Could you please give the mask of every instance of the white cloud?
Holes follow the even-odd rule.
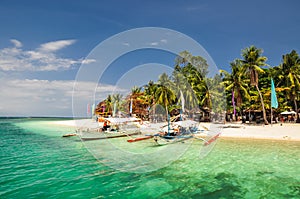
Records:
[[[18,48],[22,47],[22,43],[19,41],[15,39],[11,39],[10,41],[14,44],[16,48]]]
[[[94,59],[84,59],[84,61],[83,59],[81,63],[84,64],[89,64],[97,61]]]
[[[39,49],[40,51],[53,52],[61,49],[70,45],[71,45],[77,41],[75,40],[58,40],[60,41],[55,41],[46,43],[41,45]]]
[[[124,46],[130,46],[130,43],[126,42],[122,43]]]
[[[156,42],[153,42],[149,44],[152,46],[156,46],[160,43]]]
[[[73,91],[74,81],[67,80],[61,81],[53,80],[55,81],[32,79],[16,79],[0,78],[0,96],[1,102],[0,115],[5,116],[72,116],[72,97],[74,97],[76,103],[75,106],[81,106],[76,108],[82,116],[85,116],[87,103],[93,103],[94,98],[96,103],[106,98],[108,94],[114,90],[116,92],[122,92],[126,91],[113,85],[98,85],[93,82],[77,82],[75,91]]]
[[[166,44],[167,42],[167,40],[166,39],[162,39],[162,40],[159,41]]]
[[[38,48],[33,50],[24,50],[20,47],[22,47],[22,43],[18,40],[12,39],[11,41],[14,45],[14,47],[0,49],[0,70],[5,71],[48,71],[67,70],[77,65],[89,63],[96,61],[94,60],[86,60],[82,61],[82,59],[75,59],[59,57],[56,53],[56,51],[73,44],[76,40],[62,40],[50,42],[43,44]]]
[[[156,46],[164,44],[168,43],[167,42],[167,40],[166,39],[162,39],[158,41],[154,41],[150,43],[147,44],[151,46]]]

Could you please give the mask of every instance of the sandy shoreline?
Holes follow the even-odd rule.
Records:
[[[219,129],[219,130],[221,134],[220,137],[227,138],[235,138],[256,139],[262,139],[279,140],[283,140],[300,141],[300,124],[292,123],[277,124],[267,125],[253,125],[238,123],[227,123],[224,125],[220,125],[220,126],[224,127]],[[214,126],[216,124],[204,123],[200,123],[203,125],[209,128]]]
[[[221,133],[220,138],[233,138],[256,139],[260,139],[281,140],[300,141],[300,124],[290,123],[283,123],[282,125],[278,124],[266,125],[253,125],[237,123],[227,123],[224,125],[220,125],[209,123],[201,123],[200,126],[210,129],[215,129],[212,131],[217,131]],[[87,128],[94,129],[100,127],[94,120],[88,119],[81,119],[79,120],[52,121],[48,124],[64,126],[74,127],[74,129],[81,128]]]

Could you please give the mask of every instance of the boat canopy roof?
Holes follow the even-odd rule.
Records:
[[[117,118],[114,117],[110,118],[105,118],[105,120],[110,122],[111,123],[118,123],[133,122],[139,122],[141,119],[133,117],[123,118]]]
[[[292,114],[296,114],[296,112],[294,111],[286,111],[279,113],[283,115],[286,114],[287,115]]]
[[[178,121],[173,123],[177,125],[179,126],[186,127],[195,126],[193,125],[198,125],[198,122],[190,120],[186,120],[182,121]]]

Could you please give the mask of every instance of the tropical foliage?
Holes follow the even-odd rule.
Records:
[[[242,115],[246,111],[262,111],[263,120],[265,124],[269,124],[270,106],[270,98],[271,94],[270,87],[270,77],[274,79],[279,105],[277,109],[274,110],[275,114],[287,110],[294,110],[298,112],[300,93],[300,58],[297,52],[293,50],[289,53],[282,56],[282,62],[277,66],[270,67],[267,63],[267,57],[263,56],[263,50],[254,46],[250,46],[241,51],[241,59],[235,59],[230,64],[230,71],[220,70],[220,74],[217,74],[213,77],[206,77],[209,72],[209,67],[205,59],[199,56],[194,56],[187,51],[181,52],[176,58],[173,73],[169,76],[165,73],[161,74],[157,82],[150,80],[144,87],[133,87],[131,94],[121,101],[122,95],[109,95],[105,101],[107,111],[112,111],[114,104],[120,110],[122,105],[126,104],[127,112],[131,102],[133,113],[147,114],[147,110],[156,105],[160,105],[165,108],[166,115],[177,109],[183,111],[189,114],[199,110],[217,113],[221,115],[225,112],[230,113],[235,109],[237,115]],[[141,109],[146,110],[144,113]]]
[[[265,124],[269,124],[267,119],[266,114],[263,97],[258,85],[259,77],[258,78],[259,73],[264,73],[264,70],[260,67],[268,65],[264,62],[266,62],[267,58],[263,56],[261,56],[262,52],[262,49],[256,48],[255,46],[251,46],[248,48],[246,48],[242,50],[242,52],[243,60],[241,60],[246,71],[248,71],[250,78],[250,85],[255,87],[259,95],[262,107],[263,117]]]

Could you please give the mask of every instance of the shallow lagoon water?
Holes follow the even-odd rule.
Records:
[[[219,139],[211,152],[204,158],[199,158],[200,142],[193,142],[181,157],[164,167],[150,172],[138,173],[125,172],[109,167],[105,159],[96,160],[82,142],[77,137],[61,138],[63,134],[75,132],[72,128],[47,125],[47,120],[58,120],[56,119],[24,119],[0,119],[0,132],[1,136],[0,145],[0,198],[252,198],[300,198],[300,176],[299,172],[300,158],[300,143],[291,141],[254,140],[238,139]],[[144,142],[145,144],[130,145],[130,151],[151,150],[152,144]],[[114,144],[126,148],[126,138],[114,139]],[[118,166],[116,161],[114,166]]]

